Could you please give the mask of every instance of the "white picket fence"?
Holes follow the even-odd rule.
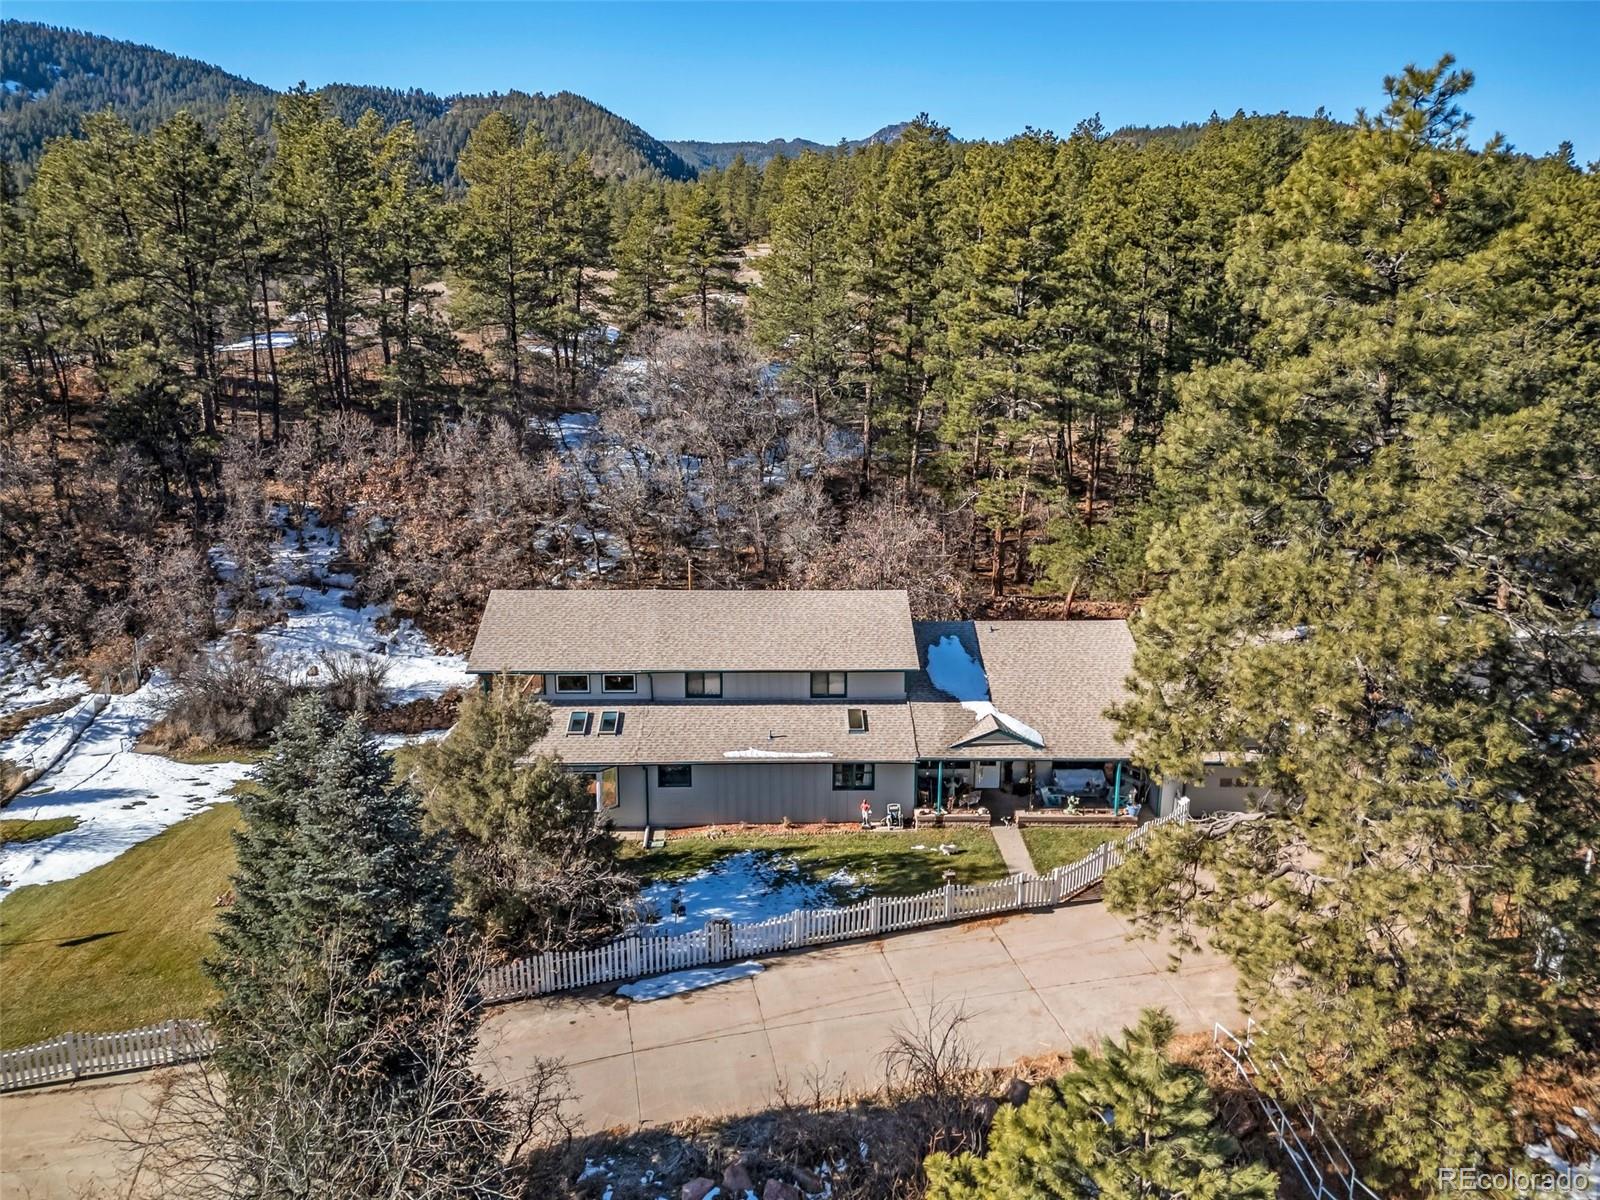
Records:
[[[201,1020],[173,1020],[138,1029],[102,1034],[72,1033],[22,1049],[0,1053],[0,1091],[8,1091],[64,1079],[73,1079],[176,1064],[195,1060],[210,1053],[214,1045],[207,1024]]]
[[[1151,829],[1187,817],[1183,806],[1179,811],[1141,826],[1120,843],[1106,843],[1081,860],[1039,876],[1021,875],[985,885],[954,885],[908,897],[874,897],[854,905],[837,909],[799,910],[760,922],[742,923],[714,920],[701,929],[670,936],[643,934],[622,938],[588,950],[553,952],[522,959],[488,971],[483,986],[486,1001],[508,1001],[626,979],[635,979],[739,959],[1016,911],[1049,908],[1069,900],[1098,883]]]
[[[716,920],[693,932],[668,936],[644,934],[621,938],[588,950],[545,953],[488,970],[481,986],[485,1002],[499,1003],[616,981],[637,979],[716,963],[999,914],[1052,907],[1068,901],[1100,882],[1153,828],[1188,818],[1182,801],[1177,812],[1141,826],[1119,843],[1106,843],[1081,860],[1039,876],[1021,875],[985,885],[952,885],[909,897],[877,897],[840,909],[800,910],[760,922],[744,923]],[[212,1042],[204,1021],[187,1019],[113,1034],[72,1034],[13,1051],[0,1052],[0,1092],[47,1083],[191,1061],[210,1052]]]

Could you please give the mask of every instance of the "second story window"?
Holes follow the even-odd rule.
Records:
[[[845,672],[839,671],[810,672],[810,693],[813,698],[832,697],[844,697],[847,693],[847,677]]]
[[[602,675],[602,691],[606,693],[632,693],[636,691],[636,676],[631,673],[615,673]]]
[[[722,693],[722,673],[712,672],[688,672],[685,676],[685,694],[690,697],[720,697]]]
[[[557,674],[555,684],[557,693],[587,693],[589,689],[589,677],[585,674]]]
[[[584,710],[574,710],[569,714],[567,730],[568,735],[585,735],[588,731],[590,713]]]
[[[848,729],[851,734],[863,734],[868,732],[868,715],[866,709],[856,708],[849,708],[847,712],[847,721]]]

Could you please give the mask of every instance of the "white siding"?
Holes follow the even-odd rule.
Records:
[[[1270,793],[1239,782],[1247,772],[1239,767],[1208,766],[1200,780],[1181,781],[1165,780],[1161,785],[1159,808],[1161,816],[1169,814],[1174,810],[1177,797],[1186,795],[1191,799],[1190,814],[1197,817],[1223,812],[1241,812],[1255,810],[1271,799]],[[1222,779],[1231,780],[1231,786],[1223,786]]]

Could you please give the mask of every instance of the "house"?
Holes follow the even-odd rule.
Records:
[[[495,590],[490,596],[467,666],[488,686],[518,686],[550,703],[552,726],[526,755],[554,754],[591,779],[597,804],[620,828],[677,827],[714,823],[840,822],[858,819],[864,799],[879,817],[888,805],[941,804],[960,792],[1030,798],[1040,786],[1086,786],[1120,809],[1145,789],[1105,711],[1121,697],[1131,667],[1133,640],[1121,621],[913,622],[904,591]]]

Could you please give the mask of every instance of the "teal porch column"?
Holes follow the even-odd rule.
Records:
[[[1119,815],[1121,806],[1120,799],[1120,787],[1123,764],[1122,760],[1117,760],[1116,767],[1114,787],[1113,808],[1113,815]]]

